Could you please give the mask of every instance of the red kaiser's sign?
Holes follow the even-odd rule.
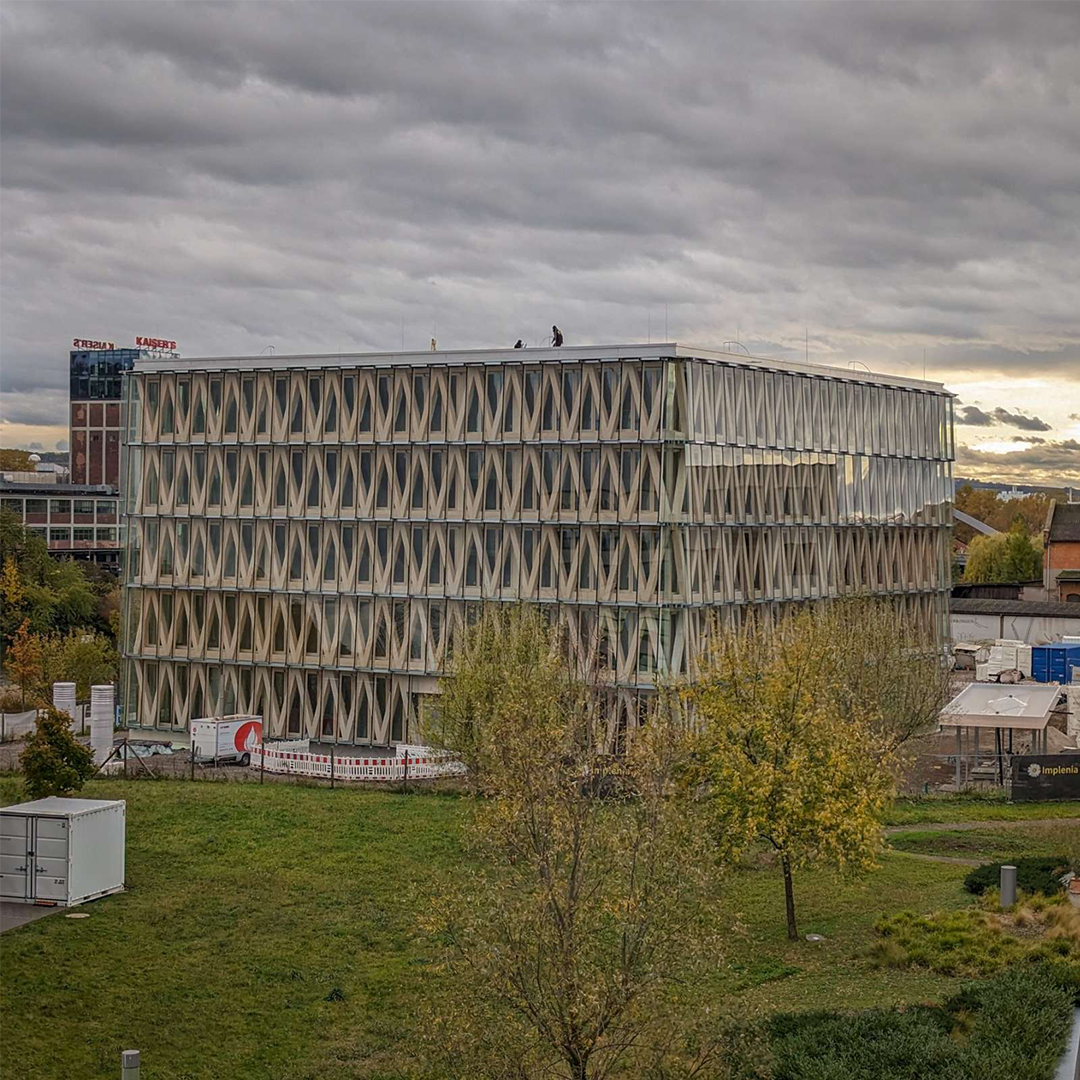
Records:
[[[145,348],[171,351],[175,351],[177,347],[177,342],[173,340],[162,339],[151,337],[136,336],[135,341],[136,346]]]

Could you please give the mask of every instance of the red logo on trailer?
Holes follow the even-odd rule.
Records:
[[[250,752],[256,747],[261,745],[262,739],[262,720],[252,720],[243,724],[238,728],[234,738],[234,746],[238,753]]]

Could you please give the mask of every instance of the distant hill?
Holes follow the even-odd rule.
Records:
[[[954,489],[967,484],[976,489],[988,489],[1000,493],[1005,493],[1015,490],[1024,494],[1039,494],[1062,500],[1067,499],[1068,488],[1038,485],[999,483],[960,477],[954,477]]]

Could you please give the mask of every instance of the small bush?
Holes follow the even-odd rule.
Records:
[[[1060,878],[1065,872],[1068,859],[1063,855],[1050,857],[1025,857],[1016,859],[1004,865],[1015,865],[1017,869],[1017,887],[1029,893],[1042,893],[1049,896],[1059,893],[1063,888]],[[990,863],[977,867],[964,878],[964,889],[976,895],[980,895],[990,888],[998,888],[1002,863]]]
[[[1069,906],[1037,896],[1022,901],[1008,912],[998,912],[979,907],[922,915],[907,911],[879,919],[876,928],[881,937],[866,953],[873,965],[880,968],[921,967],[950,976],[987,976],[1024,961],[1046,961],[1062,966],[1064,980],[1080,980],[1080,914]]]
[[[4,688],[0,693],[0,712],[9,713],[20,713],[25,711],[23,703],[22,693],[16,688]]]
[[[94,773],[94,756],[92,750],[78,742],[72,733],[70,717],[50,706],[42,711],[20,757],[20,766],[24,775],[27,792],[32,799],[76,793]]]
[[[1064,1047],[1071,1020],[1073,991],[1050,965],[1024,965],[985,982],[972,985],[940,1007],[922,1006],[904,1009],[873,1009],[851,1014],[817,1013],[774,1016],[766,1025],[774,1064],[773,1080],[939,1080],[943,1077],[979,1077],[985,1080],[1051,1080]]]

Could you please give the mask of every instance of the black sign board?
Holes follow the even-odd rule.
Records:
[[[1080,754],[1062,754],[1037,756],[1016,756],[1012,758],[1012,800],[1026,800],[1080,799]]]

